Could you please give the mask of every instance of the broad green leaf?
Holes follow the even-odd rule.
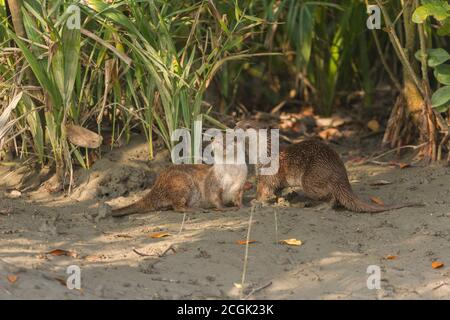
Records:
[[[438,112],[443,113],[450,109],[450,102],[449,104],[434,108],[438,111]]]
[[[441,48],[436,48],[438,49],[429,49],[428,52],[429,57],[428,62],[429,66],[431,67],[435,67],[445,62],[450,59],[450,54],[445,50]]]
[[[439,82],[442,84],[446,85],[450,85],[450,65],[446,64],[442,64],[442,65],[437,66],[434,71],[434,75],[438,81]]]
[[[439,88],[432,96],[432,105],[435,109],[436,108],[446,105],[450,103],[450,86],[446,86]]]
[[[430,16],[432,16],[441,22],[450,16],[449,11],[450,7],[447,2],[441,1],[433,1],[435,2],[427,3],[418,7],[414,12],[411,20],[415,23],[422,23]]]
[[[427,50],[428,60],[428,65],[433,68],[449,60],[450,60],[450,54],[445,50],[441,48],[436,48],[438,49],[429,49]],[[417,60],[421,61],[421,54],[420,50],[416,52],[415,57]]]
[[[423,23],[430,14],[430,13],[429,9],[425,6],[419,6],[414,12],[412,16],[412,21],[415,23]]]

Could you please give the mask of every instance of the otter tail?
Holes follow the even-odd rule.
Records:
[[[395,205],[386,206],[384,205],[372,205],[360,200],[352,190],[350,186],[339,185],[333,195],[338,202],[347,209],[354,212],[367,213],[376,213],[388,211],[402,208],[407,207],[417,207],[424,205],[420,203],[410,203]]]
[[[111,216],[116,217],[121,217],[137,213],[139,213],[152,210],[148,205],[144,199],[141,199],[131,204],[124,207],[112,210],[112,212]]]

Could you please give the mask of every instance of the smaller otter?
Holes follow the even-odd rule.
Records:
[[[314,200],[329,201],[334,208],[340,205],[353,212],[365,212],[374,213],[397,209],[406,207],[423,205],[413,203],[388,206],[374,205],[366,203],[358,198],[353,191],[349,181],[346,169],[338,154],[326,144],[319,140],[314,139],[310,139],[305,141],[291,145],[280,151],[279,158],[279,169],[277,173],[273,175],[259,175],[257,183],[257,200],[264,202],[274,195],[277,190],[288,187],[297,187],[301,188],[307,197]],[[263,129],[268,127],[258,121],[244,120],[237,123],[236,127],[243,129],[253,128],[254,129]]]
[[[239,147],[244,147],[244,145],[239,145],[235,139],[229,145],[223,134],[221,140],[216,139],[212,142],[212,146],[215,156],[221,148],[224,159],[215,158],[215,163],[213,166],[212,173],[215,177],[214,179],[219,182],[222,192],[222,199],[225,204],[231,203],[239,209],[242,205],[244,187],[247,177],[248,170],[244,159],[239,159],[237,153]],[[228,154],[233,154],[233,158],[226,158]],[[210,192],[215,192],[207,187],[207,194]]]
[[[157,178],[152,188],[143,198],[132,204],[112,211],[112,217],[119,217],[135,213],[141,213],[150,211],[165,210],[173,210],[181,212],[191,211],[195,208],[214,208],[221,211],[224,210],[224,204],[231,203],[239,209],[242,205],[243,191],[247,176],[247,167],[245,163],[241,164],[215,163],[214,165],[198,164],[187,164],[173,165],[163,170]],[[215,153],[222,147],[222,144],[213,141],[212,147]],[[225,156],[230,148],[225,146],[223,152]]]

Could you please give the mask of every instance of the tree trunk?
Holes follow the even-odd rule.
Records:
[[[414,140],[417,133],[416,127],[419,129],[421,113],[423,109],[424,100],[416,85],[414,80],[408,71],[403,65],[403,88],[391,114],[383,140],[383,145],[389,145],[393,148],[407,144]],[[403,5],[403,26],[405,38],[405,42],[403,48],[408,61],[416,73],[418,68],[414,58],[414,54],[416,45],[416,37],[415,26],[411,19],[413,10],[413,5],[412,1],[406,1]]]
[[[418,25],[412,22],[412,15],[415,9],[418,5],[418,1],[402,1],[403,11],[403,28],[405,36],[405,44],[401,46],[386,10],[383,7],[383,13],[387,22],[389,35],[398,56],[402,63],[403,71],[403,88],[390,116],[385,134],[383,140],[383,145],[389,145],[392,147],[400,147],[411,142],[418,136],[419,143],[424,146],[420,148],[419,157],[428,161],[433,161],[440,160],[441,150],[442,146],[438,144],[438,127],[441,127],[439,119],[440,115],[432,110],[430,98],[430,90],[428,78],[425,37],[423,25]],[[421,62],[422,68],[422,76],[417,76],[420,74],[418,64],[414,56],[415,52],[419,46],[417,46],[417,34],[419,34],[421,52],[423,57]],[[381,1],[376,1],[379,5]]]

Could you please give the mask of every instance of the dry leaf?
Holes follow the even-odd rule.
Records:
[[[55,256],[68,256],[74,258],[75,258],[79,255],[76,252],[59,249],[55,249],[53,250],[45,253]]]
[[[380,129],[380,125],[377,120],[374,119],[374,120],[369,121],[367,124],[367,126],[370,130],[374,132],[378,132]]]
[[[102,143],[103,137],[97,134],[92,131],[82,127],[75,125],[66,125],[66,132],[68,140],[73,144],[81,147],[92,148],[96,148],[100,147],[101,143]]]
[[[326,140],[330,140],[342,137],[342,134],[338,129],[334,128],[329,128],[322,131],[318,134],[322,139]]]
[[[398,256],[394,255],[388,255],[384,258],[387,260],[393,260],[397,259]]]
[[[373,203],[383,206],[381,205],[384,205],[384,201],[381,198],[373,196],[373,197],[370,198]]]
[[[249,244],[256,243],[256,241],[254,240],[248,240],[250,241],[244,240],[239,240],[235,242],[240,245],[246,245],[247,243]]]
[[[437,269],[443,267],[444,265],[444,263],[439,261],[435,261],[433,262],[432,263],[432,267],[433,269]]]
[[[242,289],[242,284],[238,283],[236,283],[233,284],[236,288],[241,289]]]
[[[12,284],[13,284],[18,280],[18,276],[11,274],[7,276],[7,280]]]
[[[392,182],[385,180],[377,180],[375,181],[374,181],[368,184],[372,186],[377,186],[388,185],[392,183]]]
[[[405,168],[410,167],[410,164],[406,163],[399,163],[398,165],[400,169],[404,169]]]
[[[154,233],[148,236],[151,238],[155,238],[154,239],[166,237],[170,236],[170,234],[168,233],[162,232],[158,232],[160,233]]]
[[[301,240],[293,239],[288,239],[286,240],[281,240],[280,242],[281,244],[285,244],[295,246],[300,246],[302,245],[302,241]]]

